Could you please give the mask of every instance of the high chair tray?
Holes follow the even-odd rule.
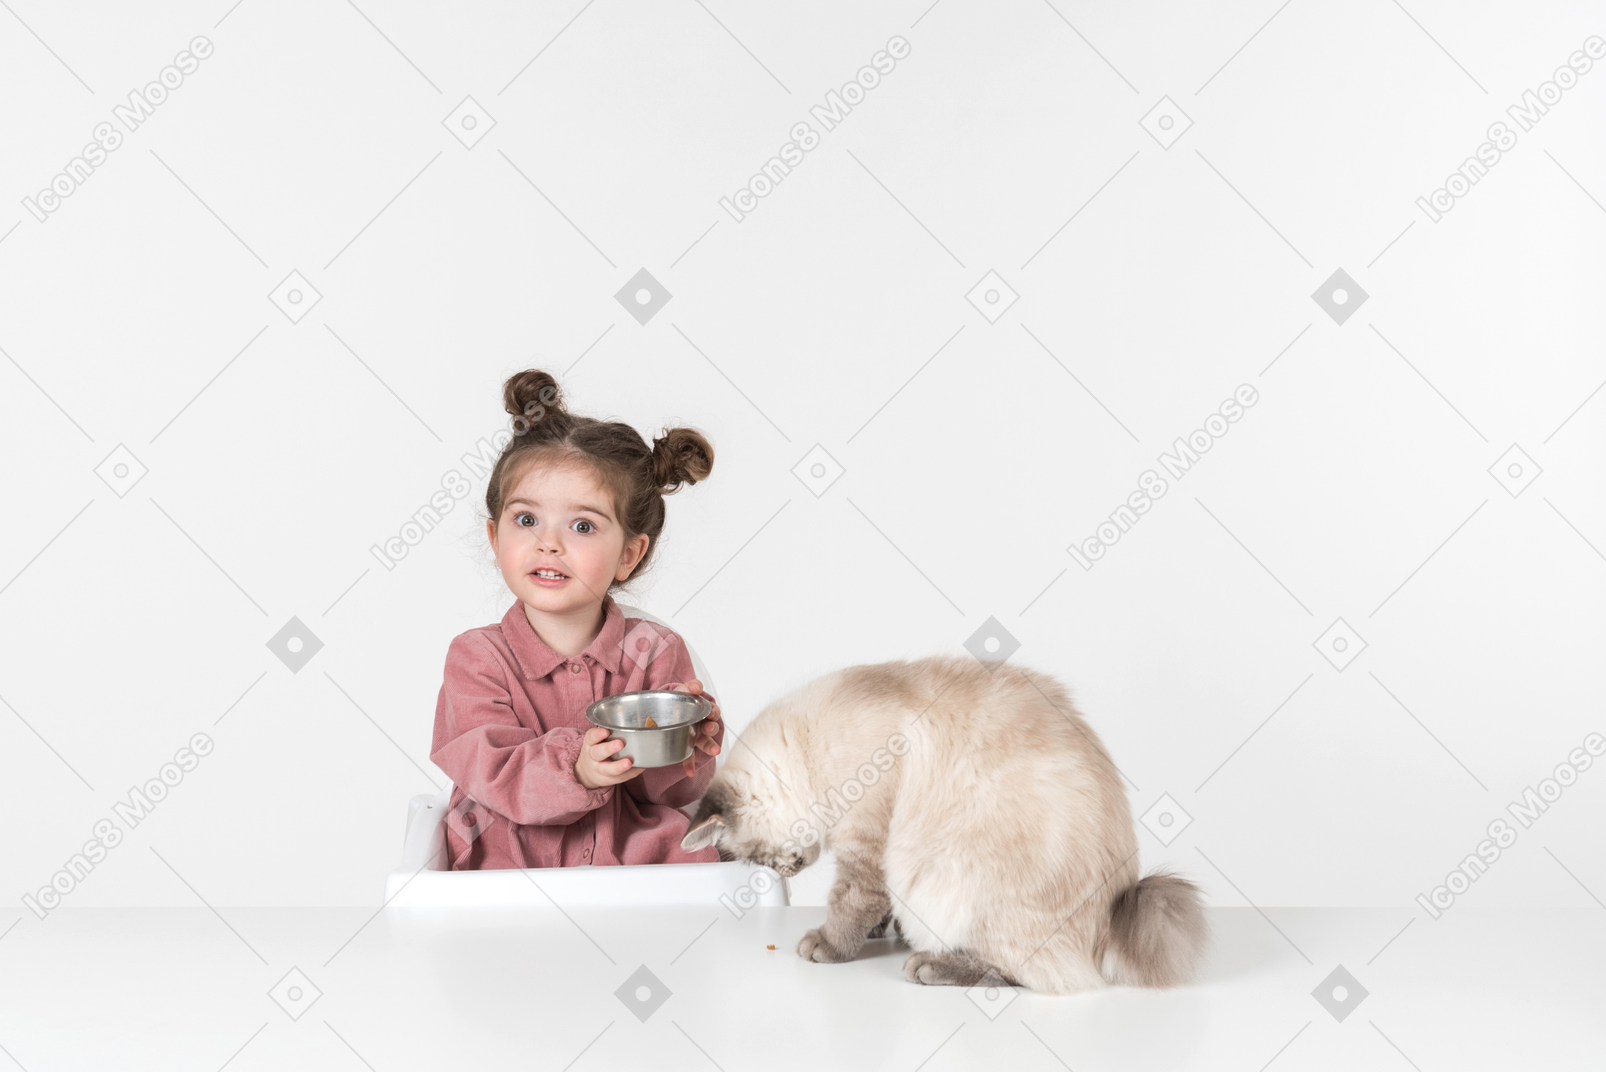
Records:
[[[452,788],[450,784],[438,795],[415,796],[410,803],[402,863],[386,877],[385,905],[395,907],[644,907],[670,905],[722,906],[740,912],[756,907],[781,907],[789,904],[786,881],[771,869],[742,862],[729,862],[456,871],[447,870],[444,821]]]

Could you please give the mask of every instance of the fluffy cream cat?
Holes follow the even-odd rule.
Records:
[[[822,847],[834,849],[838,868],[823,926],[804,934],[797,954],[816,963],[852,960],[866,941],[894,927],[915,950],[903,967],[911,982],[970,986],[1002,982],[1056,995],[1112,983],[1165,987],[1188,981],[1208,939],[1197,886],[1162,872],[1140,878],[1137,842],[1120,774],[1057,680],[1009,665],[991,669],[965,657],[854,666],[823,676],[767,707],[750,725],[704,796],[682,846],[688,850],[715,843],[723,857],[750,860],[791,876],[817,860]]]

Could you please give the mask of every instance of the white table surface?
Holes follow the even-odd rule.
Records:
[[[876,940],[850,965],[805,964],[792,951],[801,933],[824,917],[819,907],[758,910],[739,920],[718,909],[660,909],[627,914],[548,909],[511,911],[323,909],[62,909],[43,922],[25,915],[0,937],[0,1067],[55,1072],[77,1069],[249,1070],[600,1069],[944,1069],[1361,1069],[1606,1068],[1606,910],[1503,911],[1458,906],[1436,922],[1411,909],[1212,909],[1215,947],[1198,983],[1169,993],[1118,988],[1060,999],[1023,992],[985,1009],[959,988],[917,986],[902,980],[903,944]],[[1370,993],[1341,1023],[1310,993],[1341,962]],[[643,964],[671,993],[643,1023],[613,993]],[[267,994],[295,966],[322,994],[293,1021]]]

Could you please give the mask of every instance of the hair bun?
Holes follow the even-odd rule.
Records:
[[[654,479],[665,494],[678,490],[682,484],[694,484],[708,477],[712,469],[714,454],[712,446],[700,432],[691,428],[666,429],[662,436],[654,440],[652,454]]]
[[[509,415],[533,421],[550,414],[564,412],[560,391],[555,377],[543,370],[529,369],[517,373],[507,379],[504,385],[504,408]]]

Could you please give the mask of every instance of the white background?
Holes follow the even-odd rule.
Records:
[[[0,871],[9,898],[43,886],[118,801],[202,730],[217,749],[69,898],[85,905],[374,905],[398,855],[406,799],[444,781],[427,757],[442,660],[452,635],[498,619],[511,601],[483,548],[482,487],[390,572],[370,556],[501,421],[499,382],[523,366],[555,370],[578,412],[705,429],[719,453],[712,479],[675,497],[657,566],[631,599],[674,622],[711,666],[734,729],[795,683],[847,663],[955,652],[991,616],[1021,642],[1012,660],[1061,675],[1127,775],[1135,815],[1169,794],[1192,821],[1168,847],[1142,830],[1145,866],[1167,861],[1204,882],[1215,904],[1403,905],[1444,878],[1513,798],[1605,725],[1598,665],[1606,590],[1602,323],[1605,69],[1590,72],[1437,224],[1414,207],[1606,20],[1598,4],[1231,4],[943,3],[434,5],[390,1],[68,6],[15,0],[0,18],[0,233],[0,489],[0,777],[15,802]],[[1606,884],[1600,828],[1606,768],[1590,769],[1466,897],[1484,905],[1586,905]],[[1090,572],[1067,555],[1137,486],[1138,475],[1246,382],[1261,400]],[[793,125],[900,33],[912,52],[742,223],[716,207],[778,151]],[[83,149],[92,129],[201,33],[214,53],[45,223],[21,206]],[[294,615],[326,645],[294,675],[264,645]],[[1339,267],[1370,296],[1342,327],[1309,297]],[[643,326],[613,296],[643,266],[674,296]],[[295,269],[323,296],[297,324],[265,297]],[[1488,472],[1514,442],[1544,470],[1515,497]],[[964,296],[993,269],[1020,297],[992,324]],[[1367,645],[1340,673],[1312,644],[1341,617]],[[93,471],[122,443],[150,472],[121,497]],[[441,123],[469,95],[496,123],[470,150]],[[819,497],[790,471],[818,443],[846,472]],[[1165,96],[1193,122],[1168,150],[1138,123]]]

